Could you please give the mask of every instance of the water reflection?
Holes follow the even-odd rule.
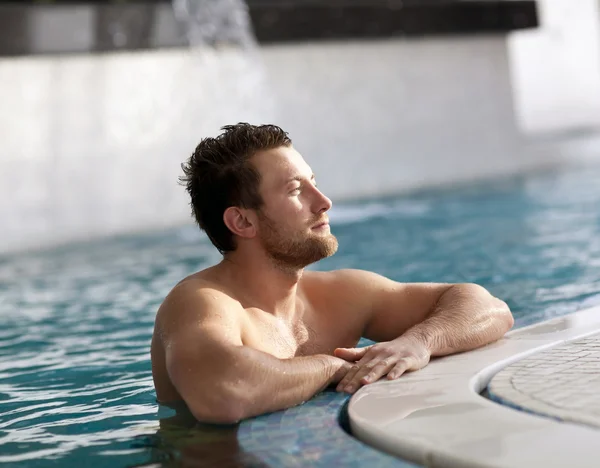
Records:
[[[141,437],[138,441],[134,442],[133,447],[145,448],[149,450],[151,462],[133,466],[139,467],[157,463],[164,467],[176,466],[195,467],[269,467],[255,455],[243,450],[239,441],[239,424],[233,425],[220,425],[204,424],[196,421],[190,411],[183,405],[176,407],[168,407],[162,404],[159,408],[159,428],[155,435]]]

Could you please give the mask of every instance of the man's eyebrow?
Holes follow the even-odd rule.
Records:
[[[306,179],[300,175],[289,178],[289,179],[285,181],[286,185],[294,181],[302,182],[302,181]],[[313,174],[315,173],[311,174],[310,180],[313,181],[315,180],[315,175]]]

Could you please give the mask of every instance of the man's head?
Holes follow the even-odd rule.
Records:
[[[224,132],[216,138],[204,138],[186,163],[182,166],[185,176],[179,180],[184,183],[191,198],[192,212],[199,225],[207,234],[219,251],[224,254],[235,251],[241,241],[252,248],[261,248],[276,262],[285,266],[300,268],[333,254],[337,248],[337,240],[329,231],[328,224],[317,228],[316,225],[327,221],[327,213],[332,203],[316,187],[311,169],[294,148],[286,132],[274,125],[255,126],[245,123],[223,127]]]

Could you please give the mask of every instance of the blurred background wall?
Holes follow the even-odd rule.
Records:
[[[222,125],[243,121],[278,124],[286,129],[315,172],[324,191],[336,201],[384,195],[420,188],[597,160],[596,135],[600,125],[600,65],[597,0],[489,1],[412,0],[379,2],[290,0],[285,2],[261,0],[179,0],[168,2],[19,3],[0,6],[0,252],[42,247],[92,237],[191,223],[187,195],[177,183],[181,165],[203,136],[215,136]]]

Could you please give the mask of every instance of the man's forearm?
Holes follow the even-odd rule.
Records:
[[[250,348],[244,347],[232,369],[226,383],[225,388],[235,389],[232,393],[226,392],[223,396],[231,400],[222,404],[236,404],[239,409],[232,419],[238,420],[294,406],[304,402],[329,385],[338,381],[345,374],[344,369],[348,369],[348,363],[333,356],[319,355],[286,359],[280,359],[265,353]]]
[[[417,338],[425,342],[432,356],[442,356],[458,352],[471,350],[497,340],[503,336],[513,325],[512,315],[507,305],[502,301],[492,296],[483,288],[474,284],[459,284],[448,289],[440,298],[430,316],[421,323],[413,327],[405,333],[406,336]]]
[[[321,355],[299,357],[282,360],[278,359],[270,365],[268,369],[263,369],[254,377],[257,383],[256,389],[256,403],[253,413],[258,414],[290,407],[304,402],[327,387],[331,383],[337,381],[336,376],[342,368],[348,367],[347,363],[333,356]]]

